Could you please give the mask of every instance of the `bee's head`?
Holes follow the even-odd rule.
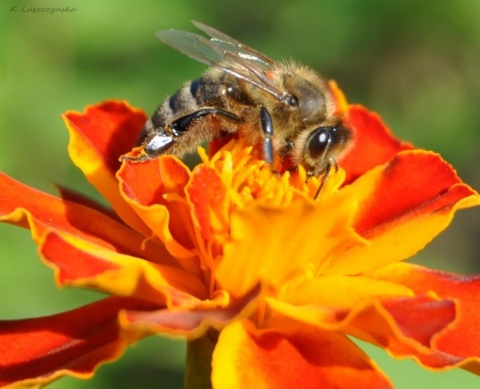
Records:
[[[304,166],[308,174],[312,176],[318,176],[324,172],[328,165],[336,165],[337,160],[341,158],[348,149],[352,136],[351,131],[340,122],[335,125],[324,125],[305,131],[299,135],[298,140],[295,142],[298,156],[298,162]]]

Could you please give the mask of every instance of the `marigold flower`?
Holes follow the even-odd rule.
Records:
[[[329,387],[384,388],[393,386],[372,360],[348,338],[352,336],[386,349],[393,356],[414,358],[420,365],[433,369],[460,367],[480,375],[480,343],[476,342],[480,326],[478,315],[479,276],[454,275],[403,262],[421,249],[451,222],[455,210],[480,205],[480,196],[458,178],[452,168],[435,153],[416,149],[395,139],[376,115],[359,106],[346,106],[356,142],[337,173],[332,173],[317,199],[313,200],[320,179],[307,179],[304,170],[276,175],[257,155],[256,149],[238,139],[230,141],[211,156],[200,148],[201,164],[191,169],[175,157],[166,155],[143,163],[118,162],[120,156],[131,150],[146,118],[144,113],[123,102],[110,101],[87,108],[84,113],[68,112],[63,116],[70,134],[69,152],[73,161],[113,207],[109,210],[78,194],[62,189],[60,199],[28,187],[4,175],[0,175],[0,219],[30,229],[43,261],[54,270],[57,285],[96,289],[112,296],[68,312],[47,317],[0,322],[0,358],[0,385],[43,385],[66,374],[87,379],[101,363],[118,359],[128,345],[150,334],[184,336],[189,342],[186,385],[197,379],[216,388]]]

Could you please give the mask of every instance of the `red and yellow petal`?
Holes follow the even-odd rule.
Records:
[[[104,205],[97,202],[91,198],[80,193],[70,188],[65,187],[61,185],[56,184],[55,186],[59,194],[62,199],[73,203],[77,203],[84,206],[94,210],[98,211],[115,220],[119,222],[123,223],[116,213],[109,207]]]
[[[308,388],[312,387],[327,388],[392,388],[389,380],[361,350],[345,336],[339,333],[323,331],[305,325],[281,330],[257,330],[250,321],[243,320],[231,323],[221,332],[213,354],[212,367],[212,383],[214,388],[243,388],[247,387],[264,388]]]
[[[39,244],[42,256],[47,263],[56,270],[56,276],[58,284],[71,286],[91,288],[114,295],[132,297],[171,307],[176,306],[189,305],[191,300],[204,299],[208,295],[202,281],[178,267],[153,263],[140,258],[116,252],[97,245],[75,236],[56,231],[47,235]]]
[[[433,340],[443,331],[447,331],[448,326],[455,320],[456,310],[454,300],[442,300],[435,296],[426,294],[410,297],[382,299],[371,304],[359,307],[350,313],[345,312],[345,318],[350,317],[344,322],[347,326],[346,332],[359,338],[381,346],[388,349],[393,349],[398,345],[406,345],[417,352],[428,352],[432,347]],[[343,315],[337,313],[337,319]]]
[[[480,342],[476,341],[480,332],[480,276],[469,276],[459,275],[428,269],[415,265],[403,263],[398,263],[379,270],[373,273],[374,278],[406,285],[416,293],[434,293],[443,298],[455,301],[456,307],[456,317],[454,322],[447,330],[442,332],[434,339],[433,348],[435,352],[430,355],[418,357],[419,361],[426,366],[439,367],[462,363],[464,367],[480,375]],[[407,354],[408,350],[398,348],[393,352],[400,355]],[[469,361],[469,357],[474,359]]]
[[[391,160],[401,151],[411,149],[413,145],[396,139],[377,114],[370,111],[359,105],[351,105],[348,109],[347,120],[346,124],[353,131],[353,143],[347,154],[340,164],[347,172],[345,184],[352,182],[357,178],[376,166],[381,165]]]
[[[81,378],[90,378],[98,366],[103,363],[115,360],[121,356],[129,342],[135,340],[133,333],[128,341],[119,329],[117,322],[118,313],[125,309],[150,310],[150,304],[135,300],[115,297],[102,300],[68,312],[42,318],[4,321],[0,322],[0,387],[14,383],[30,387],[42,386],[64,375],[70,375]]]
[[[353,308],[345,309],[334,307],[307,305],[303,306],[293,305],[271,299],[266,300],[271,310],[269,316],[265,318],[264,325],[269,328],[280,328],[291,320],[326,331],[341,332],[377,345],[397,355],[408,356],[418,359],[423,358],[431,358],[436,355],[434,346],[437,338],[448,332],[456,319],[456,305],[454,301],[449,299],[441,299],[431,294],[421,294],[411,297],[379,298],[361,302]],[[451,364],[460,362],[459,357]]]
[[[150,234],[160,239],[166,247],[168,251],[180,261],[185,269],[194,272],[198,272],[199,263],[192,260],[196,255],[194,251],[196,239],[191,219],[191,211],[185,199],[184,189],[190,178],[190,171],[181,161],[172,156],[161,156],[159,158],[141,163],[125,163],[117,174],[123,198],[151,230]]]
[[[94,152],[96,159],[101,159],[109,171],[114,173],[119,169],[120,165],[119,158],[133,148],[139,136],[141,130],[147,119],[146,114],[141,110],[132,107],[127,102],[110,100],[100,104],[87,106],[83,113],[72,111],[65,113],[64,118],[69,126],[75,126],[74,131],[81,135],[85,142],[90,143],[90,152]]]
[[[330,264],[328,272],[343,274],[357,274],[370,271],[378,268],[410,257],[421,249],[450,224],[456,210],[480,204],[480,196],[458,178],[452,168],[435,153],[417,150],[400,152],[390,163],[374,168],[351,184],[343,188],[340,195],[349,197],[358,204],[353,223],[354,229],[371,244],[349,248]]]
[[[155,261],[160,258],[167,263],[172,260],[162,247],[162,246],[151,241],[143,243],[145,238],[121,222],[111,218],[104,213],[83,205],[58,198],[29,187],[5,175],[0,172],[0,220],[31,229],[34,241],[38,242],[47,231],[59,230],[114,251],[127,253]]]
[[[227,324],[250,316],[255,312],[258,306],[258,301],[261,296],[261,285],[257,285],[239,299],[233,298],[226,293],[219,292],[214,296],[208,300],[198,301],[189,307],[171,310],[161,309],[156,311],[148,312],[142,311],[138,312],[132,311],[124,312],[120,317],[120,322],[123,328],[133,330],[137,333],[160,333],[178,336],[185,336],[188,340],[196,339],[204,335],[207,330],[212,327],[218,330],[222,330]]]
[[[86,177],[109,202],[121,218],[128,224],[144,235],[148,235],[148,230],[141,220],[125,203],[118,189],[118,184],[115,174],[120,166],[119,157],[132,149],[141,129],[147,118],[142,111],[132,108],[126,102],[108,101],[101,104],[87,107],[84,113],[69,111],[63,117],[70,134],[69,153],[72,160],[83,172]]]

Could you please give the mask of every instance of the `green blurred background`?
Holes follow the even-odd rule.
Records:
[[[325,76],[336,80],[351,102],[359,102],[378,112],[398,136],[424,148],[438,151],[455,166],[460,176],[475,188],[480,188],[480,2],[474,0],[438,1],[274,0],[206,0],[121,2],[85,0],[53,0],[27,1],[5,0],[0,7],[0,170],[34,187],[54,193],[53,183],[61,183],[101,200],[69,160],[66,150],[67,134],[59,115],[69,109],[82,110],[87,105],[111,98],[125,99],[150,113],[169,94],[173,93],[183,81],[198,77],[205,67],[163,45],[154,35],[157,30],[171,28],[194,30],[189,20],[195,19],[216,27],[276,59],[293,58],[316,69]],[[28,231],[7,225],[0,225],[0,292],[3,297],[0,312],[3,319],[46,315],[69,309],[99,298],[96,293],[74,290],[57,290],[53,284],[51,271],[40,264]],[[83,381],[66,378],[53,384],[51,388],[173,388],[182,387],[183,341],[158,338],[146,339],[129,350],[118,363],[102,366],[93,380]],[[414,260],[432,267],[467,273],[480,272],[479,209],[459,213],[451,227]],[[420,369],[413,361],[395,361],[379,350],[367,346],[368,351],[393,380],[398,388],[467,388],[480,387],[480,378],[463,371],[433,373]],[[77,8],[75,12],[50,14],[22,12],[24,6]]]

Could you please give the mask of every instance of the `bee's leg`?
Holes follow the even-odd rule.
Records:
[[[263,142],[263,153],[265,161],[272,166],[274,161],[274,151],[272,139],[273,133],[273,124],[271,116],[267,109],[265,107],[261,107],[261,113],[260,111],[262,130],[264,135]]]
[[[187,136],[189,130],[195,121],[209,115],[218,115],[229,121],[240,122],[243,120],[233,113],[217,108],[203,108],[178,118],[171,122],[166,128],[158,129],[154,135],[140,140],[139,145],[143,145],[143,153],[136,156],[123,155],[120,160],[126,159],[132,161],[139,162],[154,158],[163,154],[172,154],[178,156],[175,150],[176,138],[183,136]]]
[[[171,129],[174,136],[177,137],[181,135],[187,131],[194,120],[196,120],[208,115],[212,114],[221,116],[230,121],[239,122],[241,121],[241,118],[234,114],[228,111],[223,110],[218,108],[203,108],[184,116],[172,121],[171,125]]]

